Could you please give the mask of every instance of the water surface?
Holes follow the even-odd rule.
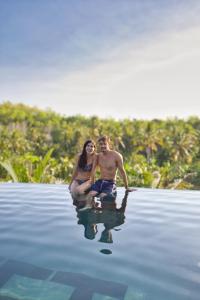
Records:
[[[117,210],[96,210],[80,213],[76,209],[65,185],[21,184],[8,184],[0,184],[0,299],[12,299],[43,300],[47,299],[66,300],[117,300],[200,300],[200,295],[200,191],[183,191],[139,189],[129,195],[127,201],[120,210],[125,189],[119,188],[117,198]]]

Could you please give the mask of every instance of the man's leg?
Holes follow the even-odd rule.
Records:
[[[100,200],[103,200],[103,198],[109,196],[114,196],[112,197],[116,196],[116,185],[114,181],[107,181],[105,180],[102,185],[102,189],[100,194],[99,197],[100,195]]]
[[[100,194],[99,195],[100,200],[104,200],[102,199],[109,194],[106,193],[103,193],[103,192]]]

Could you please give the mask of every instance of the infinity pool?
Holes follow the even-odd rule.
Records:
[[[200,300],[200,191],[183,191],[140,189],[128,195],[128,199],[124,198],[124,189],[118,188],[117,208],[107,206],[103,209],[97,207],[90,211],[78,211],[71,198],[65,185],[21,184],[8,184],[0,184],[0,300],[116,300]]]

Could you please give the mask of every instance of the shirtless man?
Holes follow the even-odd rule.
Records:
[[[100,171],[101,179],[97,180],[91,187],[91,189],[88,195],[88,200],[86,205],[84,209],[90,208],[91,199],[97,195],[98,195],[102,198],[107,195],[114,195],[116,192],[116,177],[118,169],[123,180],[126,191],[129,192],[133,191],[133,189],[128,188],[128,182],[126,173],[123,164],[123,158],[121,154],[116,151],[111,150],[109,146],[109,138],[106,136],[104,136],[100,138],[99,137],[98,142],[100,150],[97,161]]]

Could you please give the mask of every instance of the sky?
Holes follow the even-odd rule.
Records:
[[[8,100],[14,103],[23,103],[44,109],[49,108],[63,115],[77,115],[109,117],[120,119],[127,118],[149,119],[175,117],[186,118],[192,115],[200,116],[200,17],[200,0],[75,0],[0,0],[0,103]]]

